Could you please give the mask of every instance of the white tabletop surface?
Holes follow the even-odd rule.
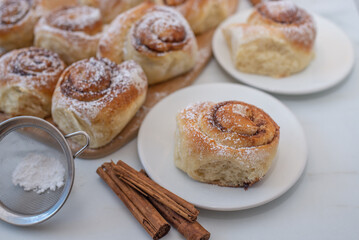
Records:
[[[308,163],[302,177],[289,191],[277,199],[262,206],[247,210],[228,212],[219,212],[200,209],[199,222],[212,233],[210,239],[359,239],[359,145],[356,136],[359,132],[358,122],[359,116],[359,63],[357,60],[353,70],[344,82],[329,90],[316,94],[301,96],[293,96],[273,95],[288,106],[298,118],[304,129],[309,149]],[[76,175],[74,187],[68,201],[58,214],[46,222],[32,227],[16,227],[0,221],[0,239],[125,239],[151,239],[122,203],[110,190],[95,173],[96,169],[102,162],[121,159],[137,169],[142,168],[137,153],[137,141],[134,140],[117,152],[105,158],[96,160],[76,160]],[[359,56],[359,18],[354,0],[296,0],[297,4],[332,21],[342,28],[354,43],[355,55]],[[214,58],[194,84],[204,84],[216,82],[225,82],[239,84],[221,69]],[[184,239],[173,228],[163,239],[167,240]],[[239,11],[247,10],[249,6],[246,0],[241,0]]]

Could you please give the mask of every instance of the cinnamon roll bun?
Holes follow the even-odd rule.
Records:
[[[79,60],[91,57],[96,55],[98,44],[103,28],[103,24],[101,18],[101,14],[98,9],[86,6],[76,6],[72,7],[66,7],[52,12],[46,16],[41,18],[35,28],[35,46],[46,48],[58,53],[63,60],[68,64],[72,63]]]
[[[175,145],[175,165],[194,179],[199,181],[223,186],[238,187],[246,187],[250,186],[261,179],[267,172],[271,165],[272,161],[276,154],[280,133],[278,125],[262,110],[252,105],[238,101],[229,101],[220,103],[206,102],[191,105],[179,112],[177,116],[177,125]]]
[[[76,131],[82,130],[88,133],[91,139],[90,148],[97,148],[109,143],[125,126],[132,118],[143,103],[145,99],[147,91],[147,81],[144,73],[140,66],[133,61],[126,61],[119,65],[104,58],[92,58],[79,61],[69,66],[63,73],[55,89],[52,101],[52,116],[54,121],[63,132],[67,134]],[[73,139],[82,144],[82,139]]]
[[[50,50],[32,47],[12,51],[4,55],[0,59],[0,110],[13,116],[20,115],[29,115],[43,117],[50,115],[51,111],[51,98],[57,82],[62,72],[65,68],[65,65],[56,53],[51,52]]]
[[[215,27],[232,13],[237,6],[239,0],[155,0],[156,3],[168,6],[173,8],[179,11],[186,18],[195,34],[200,34],[205,32]]]
[[[0,55],[8,51],[18,48],[28,47],[32,45],[34,36],[33,31],[36,23],[38,19],[35,9],[36,9],[35,0],[1,0],[0,3]]]
[[[196,40],[193,33],[185,19],[176,11],[170,8],[149,3],[144,3],[118,16],[111,24],[104,34],[99,43],[98,56],[108,58],[118,63],[131,59],[140,64],[147,76],[149,84],[161,82],[186,72],[193,68],[196,62],[198,49]]]
[[[77,1],[80,5],[84,5],[91,6],[97,8],[99,8],[103,17],[103,22],[107,23],[111,22],[116,16],[125,11],[143,2],[145,0],[77,0]]]
[[[313,58],[314,54],[313,50],[316,34],[316,29],[314,21],[311,15],[291,2],[287,1],[271,1],[258,4],[254,12],[250,15],[245,24],[232,24],[224,27],[223,32],[232,55],[236,68],[243,72],[267,75],[275,77],[284,77],[302,70],[307,67]]]

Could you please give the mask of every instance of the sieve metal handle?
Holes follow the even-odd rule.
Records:
[[[81,149],[76,152],[73,156],[74,159],[79,155],[88,147],[90,142],[90,138],[88,134],[86,132],[82,131],[79,131],[65,135],[65,138],[69,138],[74,136],[81,135],[85,137],[86,139],[86,143]]]

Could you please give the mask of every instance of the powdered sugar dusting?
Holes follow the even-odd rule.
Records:
[[[240,115],[243,117],[247,117],[247,113],[248,107],[246,106],[241,105],[237,104],[235,105],[234,105],[232,109],[233,113]]]
[[[173,18],[167,18],[169,19],[163,18],[159,18],[157,22],[156,20],[153,25],[150,27],[154,30],[151,32],[156,33],[161,33],[171,28],[180,29],[182,26],[181,22],[179,19]],[[175,41],[175,36],[171,35],[166,35],[168,36],[164,36],[162,40],[166,42],[171,42]],[[146,24],[143,24],[144,26],[145,28]],[[155,15],[158,14],[157,12]],[[151,15],[154,17],[156,16]]]
[[[293,40],[291,41],[301,43],[305,46],[310,47],[312,46],[316,36],[316,29],[314,21],[312,17],[308,15],[308,21],[301,25],[297,25],[290,27],[283,27],[284,34],[285,34],[287,38]]]
[[[240,134],[220,131],[219,135],[211,130],[212,126],[208,127],[208,125],[216,124],[210,120],[207,122],[208,117],[211,117],[211,111],[216,104],[211,102],[201,102],[192,104],[183,109],[177,115],[178,126],[181,126],[177,134],[183,134],[184,138],[189,138],[194,141],[200,158],[202,157],[201,152],[210,152],[223,157],[232,159],[233,158],[238,158],[238,161],[243,161],[243,159],[251,165],[256,161],[260,161],[268,154],[264,151],[261,151],[261,145],[247,145],[248,140],[247,138],[251,136],[242,136],[246,138],[244,140]],[[247,106],[239,106],[238,108],[234,107],[234,111],[239,113],[240,115],[245,114]],[[195,149],[189,149],[189,151],[193,151]],[[189,152],[189,155],[194,154]],[[246,142],[243,146],[244,141]]]
[[[314,40],[316,36],[316,29],[314,21],[312,17],[303,9],[297,7],[293,2],[287,1],[272,1],[263,3],[257,6],[256,11],[264,18],[270,20],[272,24],[270,26],[274,28],[280,29],[289,40],[295,43],[302,44],[306,47],[311,48],[313,45]],[[251,16],[248,22],[254,24],[266,24],[266,22]]]
[[[98,42],[101,36],[102,32],[98,32],[100,33],[94,35],[90,35],[84,32],[80,31],[71,31],[71,33],[65,30],[59,28],[55,28],[50,25],[47,24],[45,18],[41,18],[35,28],[35,38],[37,34],[38,36],[38,32],[44,31],[61,35],[65,38],[71,38],[76,40],[71,42],[71,44],[83,45],[85,43],[82,41],[94,41]]]
[[[62,72],[65,68],[65,64],[61,60],[57,54],[45,49],[32,47],[13,51],[6,54],[0,58],[0,80],[5,81],[9,81],[23,88],[42,88],[46,89],[52,93],[56,83]]]
[[[10,25],[10,26],[15,24],[22,20],[27,15],[30,10],[31,6],[31,4],[29,0],[4,0],[0,2],[0,28],[6,27]]]
[[[279,16],[284,12],[288,13],[289,16],[292,16],[298,13],[298,8],[293,2],[289,1],[272,1],[274,2],[263,4],[262,6],[266,7],[265,8],[266,13],[271,17],[274,18]],[[261,6],[262,5],[257,6],[260,8]]]
[[[91,78],[84,81],[89,82],[102,82],[103,77],[106,76],[106,81],[109,81],[110,85],[105,88],[102,84],[99,89],[95,89],[101,91],[100,98],[95,95],[99,92],[94,92],[91,90],[91,86],[98,86],[97,84],[90,83],[86,89],[80,86],[76,90],[81,92],[81,90],[89,90],[83,93],[88,96],[94,96],[96,97],[80,100],[63,93],[64,90],[58,89],[55,91],[56,95],[61,95],[54,104],[53,108],[63,108],[75,113],[77,115],[91,125],[92,120],[96,119],[103,108],[107,106],[107,103],[114,101],[114,99],[118,99],[120,95],[124,94],[129,91],[134,87],[138,93],[141,93],[147,89],[147,80],[140,66],[133,61],[127,61],[119,65],[116,64],[106,59],[100,59],[93,58],[77,62],[70,66],[63,75],[63,78],[68,76],[72,72],[76,72],[76,68],[81,67],[81,71],[95,72],[95,75],[91,76]],[[92,65],[95,69],[83,68],[83,64],[87,61],[94,63],[86,66]],[[62,84],[69,79],[62,79]],[[105,64],[95,63],[103,61]]]
[[[84,6],[79,6],[77,7],[71,7],[63,9],[56,11],[47,17],[48,23],[53,26],[62,29],[72,31],[82,31],[89,27],[90,27],[101,21],[101,15],[100,10],[95,8]]]
[[[170,8],[162,6],[157,6],[147,13],[132,26],[130,33],[133,36],[132,41],[133,46],[141,44],[138,48],[143,48],[143,50],[150,50],[158,52],[164,52],[172,50],[177,50],[183,48],[187,44],[188,40],[194,36],[188,24],[182,15]]]
[[[99,10],[91,7],[81,6],[83,7],[75,7],[57,10],[54,15],[45,16],[40,19],[37,24],[34,31],[35,33],[35,44],[40,46],[42,41],[41,37],[38,41],[38,37],[44,33],[49,33],[57,37],[61,37],[65,39],[75,46],[82,50],[85,43],[89,48],[84,50],[90,51],[89,49],[96,49],[99,41],[102,34],[103,27],[101,19],[101,15]],[[68,11],[72,14],[67,14]]]

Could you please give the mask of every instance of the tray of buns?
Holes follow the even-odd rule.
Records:
[[[138,130],[148,111],[161,99],[177,90],[192,84],[212,57],[211,43],[214,32],[213,21],[195,26],[199,20],[192,17],[198,9],[185,5],[179,7],[169,6],[158,0],[159,5],[148,2],[143,3],[122,13],[115,18],[105,14],[103,9],[86,6],[75,6],[69,1],[54,1],[52,5],[45,1],[32,2],[24,0],[16,2],[8,0],[3,4],[20,10],[9,21],[18,27],[18,34],[25,34],[31,32],[31,37],[22,41],[14,41],[13,34],[9,30],[9,38],[2,43],[2,56],[0,66],[1,77],[0,86],[0,122],[13,116],[30,115],[41,117],[58,127],[64,134],[78,130],[86,130],[92,139],[89,149],[85,150],[81,157],[87,159],[100,158],[115,151],[137,136]],[[238,1],[229,1],[222,6],[217,7],[220,12],[217,22],[221,21],[236,10]],[[81,146],[83,139],[75,138],[70,143],[73,152]],[[211,4],[206,4],[208,10],[216,6]]]

